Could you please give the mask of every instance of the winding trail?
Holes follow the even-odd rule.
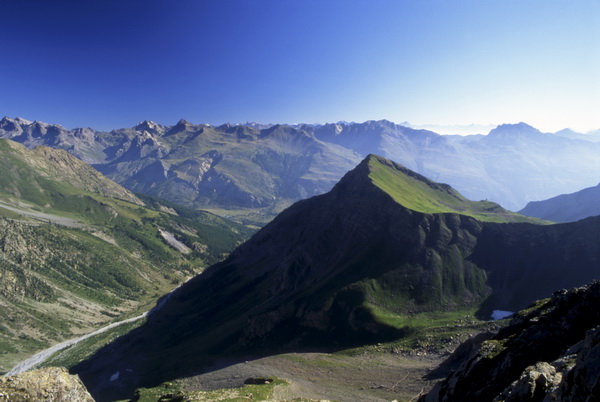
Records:
[[[107,331],[118,326],[128,323],[134,322],[146,317],[149,313],[145,311],[142,315],[114,323],[108,325],[98,330],[80,337],[63,342],[55,345],[36,354],[30,358],[20,363],[3,376],[7,377],[18,374],[29,370],[42,363],[52,355],[57,352],[84,340]]]
[[[68,347],[76,344],[84,340],[102,333],[121,325],[134,322],[142,319],[148,317],[162,308],[175,292],[182,284],[160,299],[152,309],[138,316],[110,324],[86,335],[59,343],[34,355],[28,359],[21,362],[3,376],[6,377],[18,374],[32,369],[45,361],[55,353]]]

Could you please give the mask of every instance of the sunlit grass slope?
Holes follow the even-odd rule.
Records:
[[[369,159],[370,177],[375,185],[383,190],[391,196],[399,203],[409,209],[419,212],[431,214],[436,213],[457,213],[474,217],[482,221],[499,222],[521,222],[544,223],[544,221],[520,215],[503,209],[499,204],[489,201],[480,201],[476,202],[468,200],[447,184],[433,182],[423,176],[389,160],[375,155],[370,155]]]

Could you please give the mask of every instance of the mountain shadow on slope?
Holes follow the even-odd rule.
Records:
[[[429,311],[444,311],[477,306],[491,298],[499,304],[483,308],[523,308],[539,293],[549,294],[554,290],[581,279],[587,282],[597,275],[598,247],[593,248],[579,260],[583,267],[564,266],[561,260],[544,273],[554,280],[539,284],[528,282],[530,294],[517,291],[522,273],[535,270],[536,258],[523,258],[536,250],[545,250],[556,245],[571,230],[586,229],[578,235],[584,244],[592,243],[600,234],[600,221],[590,221],[585,226],[544,226],[527,223],[497,223],[491,221],[518,218],[493,205],[468,201],[449,187],[432,182],[392,162],[376,156],[369,156],[339,182],[330,193],[296,203],[232,253],[228,259],[210,268],[174,293],[164,307],[143,326],[110,345],[73,369],[99,399],[124,398],[137,387],[155,385],[205,369],[213,361],[228,356],[256,356],[309,347],[327,350],[394,339],[407,333],[411,328],[397,327],[385,321],[380,313],[407,314]],[[555,252],[577,252],[568,245]],[[121,373],[118,381],[108,382],[116,371]],[[528,240],[513,252],[512,245]],[[580,278],[571,273],[581,269]]]
[[[488,317],[492,310],[516,311],[525,307],[534,300],[547,297],[554,291],[561,288],[569,288],[580,286],[600,277],[600,221],[600,217],[593,217],[581,221],[565,224],[546,225],[542,226],[518,223],[495,225],[486,225],[478,239],[478,244],[469,260],[487,271],[487,284],[494,290],[489,298],[483,303],[479,312],[481,317]]]

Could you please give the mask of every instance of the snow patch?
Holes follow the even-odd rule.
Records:
[[[500,320],[508,317],[514,314],[514,312],[508,311],[498,310],[494,310],[491,315],[491,319],[494,320]]]

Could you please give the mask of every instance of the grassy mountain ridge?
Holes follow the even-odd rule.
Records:
[[[31,150],[11,141],[0,140],[0,220],[0,303],[3,307],[0,313],[0,371],[4,371],[37,350],[150,308],[158,298],[184,280],[221,259],[242,240],[250,234],[251,230],[206,212],[190,211],[156,200],[147,203],[64,151],[42,147]]]
[[[60,203],[60,198],[68,197],[70,193],[79,194],[82,190],[102,196],[119,199],[135,204],[141,205],[141,201],[136,196],[115,183],[107,179],[87,164],[73,157],[64,150],[56,150],[46,147],[38,147],[31,151],[16,142],[0,139],[0,151],[2,167],[4,173],[0,179],[0,189],[5,195],[14,197],[41,205],[52,205]]]
[[[467,199],[447,184],[436,183],[394,162],[371,154],[368,158],[371,172],[369,176],[375,185],[383,190],[391,196],[399,203],[405,207],[418,212],[429,213],[457,213],[474,217],[483,221],[508,222],[523,222],[542,223],[540,222],[505,210],[498,204],[488,201],[475,202]]]

